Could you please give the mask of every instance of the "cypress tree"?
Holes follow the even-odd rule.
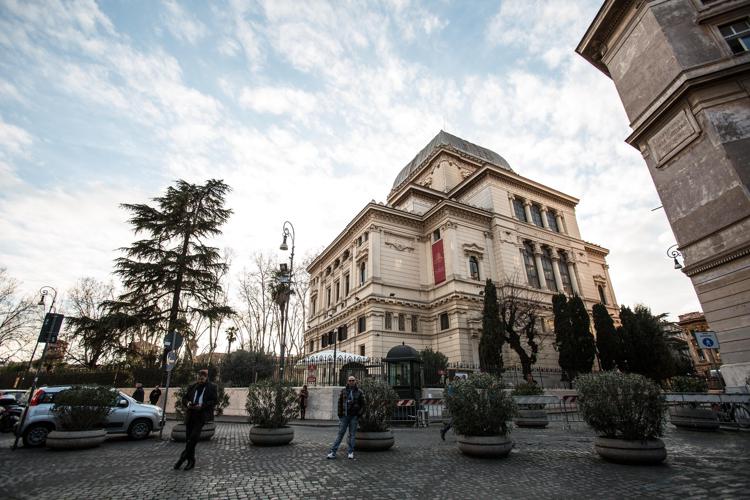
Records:
[[[612,370],[616,368],[619,357],[619,341],[612,317],[609,314],[606,308],[603,304],[597,304],[593,306],[592,313],[596,335],[596,342],[602,369],[605,370]]]
[[[580,296],[576,295],[568,301],[568,305],[573,337],[573,378],[580,373],[590,373],[592,368],[596,353],[595,339],[591,332],[591,328],[590,317],[583,301]]]
[[[480,369],[485,372],[499,375],[503,370],[503,362],[502,353],[503,343],[502,326],[499,314],[499,310],[496,287],[491,279],[487,279],[484,291],[484,299],[482,323],[482,335],[480,339],[479,347]]]

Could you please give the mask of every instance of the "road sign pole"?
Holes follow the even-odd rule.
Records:
[[[169,355],[174,352],[176,357],[176,352],[174,349],[176,337],[176,329],[172,331],[172,337],[170,346],[170,350],[167,354],[165,358],[165,368],[167,371],[167,377],[165,390],[165,394],[162,411],[163,409],[161,424],[159,434],[159,438],[161,441],[163,434],[163,430],[165,425],[166,419],[166,412],[167,402],[169,395],[169,391],[171,379],[171,374],[174,364],[170,365],[168,361]]]

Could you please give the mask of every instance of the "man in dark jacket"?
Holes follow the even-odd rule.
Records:
[[[143,403],[144,399],[144,395],[145,395],[143,387],[141,383],[136,383],[136,388],[133,394],[132,395],[133,399],[134,399],[140,403]]]
[[[160,398],[162,392],[159,385],[157,385],[151,392],[149,398],[150,404],[155,405],[157,405]]]
[[[348,458],[353,460],[354,456],[355,437],[357,428],[358,418],[364,412],[364,395],[356,384],[356,377],[349,375],[347,386],[341,392],[339,396],[338,403],[339,429],[337,437],[326,459],[335,459],[335,457],[344,435],[348,429],[349,433],[348,440]]]
[[[196,384],[190,385],[181,403],[186,410],[185,422],[186,426],[186,446],[179,459],[173,467],[178,470],[184,461],[188,461],[184,470],[191,470],[195,465],[195,449],[200,437],[203,425],[213,417],[214,408],[218,401],[218,390],[216,386],[208,381],[208,371],[203,369],[198,372]]]

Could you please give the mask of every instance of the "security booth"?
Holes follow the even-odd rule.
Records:
[[[417,351],[413,348],[402,343],[402,345],[396,346],[389,350],[385,359],[387,370],[387,378],[389,385],[391,385],[401,399],[410,399],[418,401],[421,396],[422,382],[422,361]]]

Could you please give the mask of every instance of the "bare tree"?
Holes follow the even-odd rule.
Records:
[[[0,266],[0,363],[4,363],[19,356],[33,341],[34,333],[34,324],[37,319],[37,311],[33,300],[18,297],[18,282],[8,275],[6,268]]]
[[[270,294],[275,268],[274,262],[268,257],[259,252],[253,255],[254,269],[250,271],[244,270],[239,279],[239,296],[242,304],[235,320],[244,347],[251,351],[274,352],[278,344],[278,330],[279,320],[278,309],[271,299]]]
[[[520,285],[513,279],[506,279],[498,288],[499,314],[504,341],[519,357],[524,377],[531,373],[532,366],[536,363],[539,350],[541,343],[538,328],[543,304],[541,295],[525,286]]]

